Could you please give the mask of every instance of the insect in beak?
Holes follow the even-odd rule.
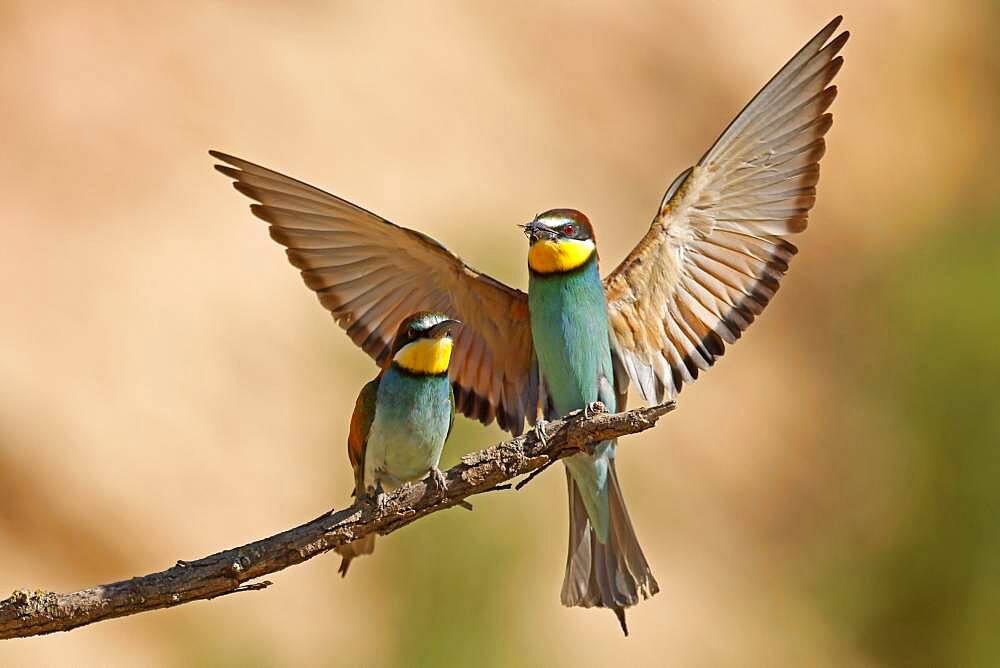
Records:
[[[453,336],[456,330],[462,326],[462,322],[458,320],[448,319],[449,320],[444,320],[431,327],[427,332],[427,337],[437,339],[443,338],[446,336]]]
[[[532,220],[530,223],[519,226],[532,244],[543,238],[548,239],[554,239],[558,237],[557,233],[549,228],[538,223],[537,220]]]

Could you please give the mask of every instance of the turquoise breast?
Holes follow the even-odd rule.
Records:
[[[365,485],[374,485],[377,470],[385,473],[378,475],[387,489],[424,477],[430,468],[438,465],[452,419],[451,386],[446,373],[438,376],[413,375],[391,366],[383,375],[378,388],[375,415],[368,437],[365,460]]]
[[[540,275],[532,273],[529,285],[529,305],[533,340],[540,370],[557,414],[562,415],[598,400],[598,379],[603,376],[611,381],[613,376],[609,338],[609,329],[605,294],[599,275],[595,256],[579,269],[564,274]],[[614,396],[601,398],[611,412],[616,410]]]

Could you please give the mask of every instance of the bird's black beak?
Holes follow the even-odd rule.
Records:
[[[462,325],[461,321],[452,319],[448,319],[440,322],[428,329],[425,335],[427,338],[440,339],[446,336],[452,336]]]
[[[541,239],[553,239],[558,236],[554,231],[543,225],[537,222],[537,220],[533,220],[527,224],[519,226],[532,244]]]

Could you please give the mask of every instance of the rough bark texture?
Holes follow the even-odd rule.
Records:
[[[422,481],[407,485],[388,494],[381,509],[364,499],[343,510],[330,512],[300,526],[243,546],[230,549],[191,562],[181,561],[166,570],[139,577],[69,593],[18,590],[0,603],[0,639],[34,636],[72,629],[103,620],[239,592],[263,589],[272,583],[260,578],[306,560],[373,532],[385,535],[431,513],[459,504],[468,496],[488,491],[516,477],[531,473],[563,457],[579,452],[593,443],[650,429],[660,417],[674,408],[673,402],[609,415],[599,403],[588,407],[589,417],[582,410],[547,424],[544,444],[533,432],[463,456],[460,463],[446,472],[447,487],[441,494]]]

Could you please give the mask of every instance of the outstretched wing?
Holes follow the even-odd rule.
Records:
[[[832,125],[832,115],[826,111],[836,96],[836,87],[828,86],[844,62],[837,54],[849,38],[845,31],[828,43],[842,20],[838,16],[805,45],[745,107],[696,165],[682,173],[668,189],[650,229],[634,250],[605,280],[614,353],[647,402],[674,396],[724,353],[725,345],[734,343],[773,297],[796,249],[785,237],[805,229],[819,176],[819,161],[826,149],[823,137]]]
[[[234,188],[259,203],[250,206],[255,215],[270,224],[271,237],[287,248],[288,258],[351,339],[380,364],[387,358],[394,334],[403,318],[419,310],[437,310],[465,323],[456,338],[449,373],[456,395],[457,410],[488,425],[496,417],[500,427],[519,435],[526,419],[533,424],[537,416],[538,376],[533,350],[526,295],[474,270],[434,240],[418,232],[394,224],[347,201],[296,180],[238,158],[211,150],[210,155],[230,165],[216,165],[216,169],[234,179]]]

